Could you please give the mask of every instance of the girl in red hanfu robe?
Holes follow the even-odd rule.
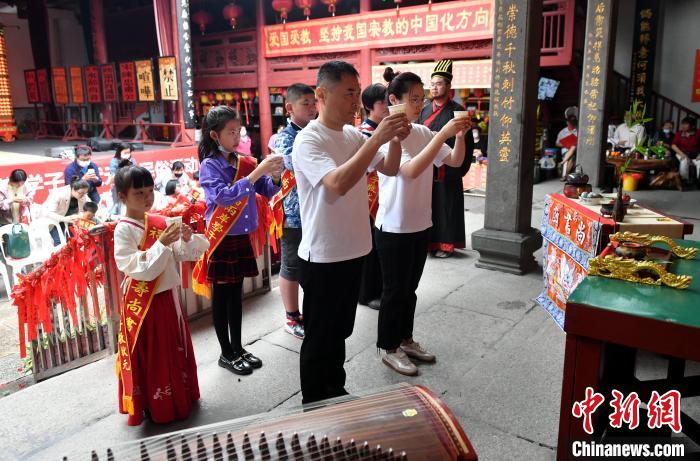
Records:
[[[119,170],[115,177],[115,186],[119,200],[126,205],[126,214],[114,229],[114,249],[116,266],[126,275],[124,301],[120,309],[120,326],[118,343],[117,372],[119,380],[119,411],[129,415],[128,425],[140,425],[146,411],[154,423],[165,423],[187,417],[193,404],[199,397],[196,363],[189,330],[176,292],[181,280],[177,268],[177,261],[196,261],[207,250],[209,243],[202,235],[194,234],[188,226],[175,222],[168,225],[165,217],[146,213],[151,209],[154,200],[153,179],[148,170],[138,166],[127,166]]]

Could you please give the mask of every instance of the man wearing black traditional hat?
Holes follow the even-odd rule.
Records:
[[[456,248],[465,248],[465,239],[464,203],[462,177],[467,173],[472,161],[472,156],[469,149],[461,166],[457,168],[448,166],[434,167],[434,175],[432,205],[432,226],[429,250],[437,257],[444,258],[451,256]],[[419,118],[420,123],[437,132],[454,117],[454,111],[465,111],[463,107],[451,99],[452,60],[441,60],[436,66],[431,76],[430,92],[433,100],[423,108]],[[446,142],[450,147],[454,146],[455,137]]]

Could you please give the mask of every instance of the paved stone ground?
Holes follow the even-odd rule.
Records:
[[[429,258],[418,293],[415,337],[439,355],[437,364],[420,366],[420,376],[411,379],[396,374],[381,364],[375,346],[377,312],[359,306],[354,334],[347,342],[347,388],[354,393],[404,381],[427,386],[443,398],[461,422],[481,460],[553,460],[557,437],[564,344],[564,334],[532,300],[541,291],[541,273],[535,273],[520,277],[474,268],[476,253],[469,248],[453,258],[444,260]],[[245,302],[243,334],[249,349],[264,360],[265,366],[249,377],[239,378],[217,366],[218,346],[208,317],[191,324],[197,358],[202,401],[187,421],[162,427],[146,423],[137,428],[126,427],[126,418],[116,412],[116,384],[113,359],[105,359],[22,390],[0,400],[0,426],[4,435],[0,459],[58,459],[65,454],[81,452],[85,460],[90,449],[151,435],[299,405],[298,354],[301,342],[282,331],[283,315],[277,288],[270,293]],[[658,209],[664,209],[700,224],[699,192],[668,192],[638,192],[635,197]],[[483,226],[483,198],[469,197],[465,201],[468,233]],[[535,186],[532,224],[538,228],[544,194],[561,188],[557,181]],[[651,360],[644,366],[646,373],[658,372],[664,363]],[[692,238],[700,239],[700,228]]]

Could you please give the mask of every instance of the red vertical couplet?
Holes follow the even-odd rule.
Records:
[[[100,82],[99,70],[97,66],[85,66],[85,75],[87,94],[87,99],[88,103],[102,103],[101,87]]]
[[[73,104],[80,105],[85,103],[85,95],[83,87],[83,76],[81,67],[70,67],[69,71],[70,79],[71,92],[72,100]]]
[[[32,69],[32,70],[24,70],[26,93],[27,91],[27,99],[30,104],[35,104],[41,102],[40,97],[36,70]]]
[[[117,91],[116,75],[115,68],[113,64],[100,65],[102,84],[104,96],[104,101],[109,103],[114,102],[118,102]]]
[[[53,91],[55,104],[60,105],[68,105],[68,91],[67,82],[66,69],[62,67],[53,67],[52,70],[52,75]]]
[[[121,85],[121,94],[123,102],[136,102],[138,98],[137,96],[136,75],[135,66],[133,62],[124,62],[119,64]]]
[[[693,83],[692,90],[692,102],[700,102],[700,49],[696,50],[695,62]]]
[[[44,103],[52,103],[51,93],[49,85],[49,79],[47,69],[39,69],[36,71],[39,94],[39,102]]]

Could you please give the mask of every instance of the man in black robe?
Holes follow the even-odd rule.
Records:
[[[435,257],[445,258],[451,256],[456,249],[465,247],[465,239],[464,201],[462,179],[467,172],[472,162],[473,150],[468,150],[461,166],[457,168],[446,166],[434,169],[434,176],[432,202],[432,226],[429,249]],[[451,99],[452,61],[448,60],[442,60],[436,66],[431,76],[431,102],[424,107],[420,115],[418,122],[437,132],[454,117],[454,111],[465,111],[463,107]],[[454,146],[454,137],[446,141],[450,148]]]

